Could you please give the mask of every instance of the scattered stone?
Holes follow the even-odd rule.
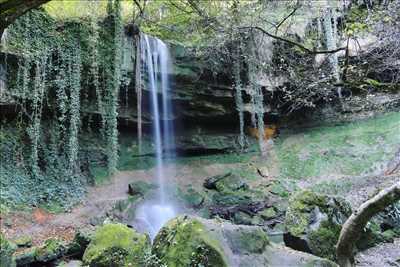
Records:
[[[252,217],[248,214],[244,212],[238,211],[240,212],[236,212],[233,217],[233,221],[237,224],[250,225],[252,225]]]
[[[132,196],[141,195],[139,196],[143,197],[152,190],[157,188],[157,186],[151,183],[148,183],[144,181],[137,181],[130,183],[128,186],[128,193]]]
[[[180,194],[184,201],[191,207],[196,208],[200,208],[204,201],[204,196],[195,190],[191,187],[189,187],[186,192],[181,192],[181,194]]]
[[[208,189],[212,189],[216,190],[216,184],[218,181],[230,176],[231,174],[231,172],[230,172],[220,175],[216,175],[208,178],[207,177],[203,185],[204,187]]]
[[[258,174],[262,177],[267,178],[269,177],[269,171],[267,167],[261,167],[257,168],[257,170]]]
[[[150,240],[147,234],[139,234],[134,230],[122,224],[109,223],[98,228],[94,234],[92,239],[83,256],[83,261],[85,265],[96,267],[121,266],[127,266],[138,267],[143,266],[145,255],[150,251]]]
[[[207,178],[204,183],[204,187],[208,189],[213,189],[219,192],[225,192],[236,191],[240,189],[246,189],[249,187],[248,186],[244,180],[239,176],[230,172],[228,173]]]

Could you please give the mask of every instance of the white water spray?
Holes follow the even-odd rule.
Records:
[[[167,45],[157,38],[153,38],[143,34],[140,38],[141,59],[144,67],[145,72],[143,76],[147,76],[147,87],[150,92],[150,101],[153,129],[153,136],[155,144],[156,160],[156,175],[159,187],[158,194],[158,199],[150,203],[144,203],[137,211],[136,219],[145,224],[144,226],[153,240],[158,231],[167,221],[176,215],[174,207],[170,204],[165,192],[165,178],[164,159],[173,156],[175,151],[174,132],[172,122],[172,114],[171,99],[169,95],[171,90],[170,86],[169,77],[170,69],[172,65],[170,56]],[[161,93],[161,99],[158,98]]]

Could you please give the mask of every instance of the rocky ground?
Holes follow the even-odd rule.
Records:
[[[179,212],[207,218],[218,217],[240,225],[250,225],[263,228],[272,244],[285,245],[333,259],[332,248],[324,250],[316,250],[313,243],[335,245],[335,232],[326,232],[326,229],[336,229],[338,225],[332,218],[349,216],[348,209],[355,208],[382,188],[400,179],[400,174],[383,175],[385,167],[397,148],[400,136],[396,130],[398,126],[397,115],[390,115],[375,121],[327,128],[311,129],[295,134],[284,133],[276,139],[274,145],[267,158],[260,158],[257,152],[192,157],[178,159],[175,164],[168,164],[165,169],[165,176],[169,178],[167,189],[169,193],[176,201]],[[117,221],[140,230],[141,226],[135,220],[135,211],[139,204],[145,200],[154,197],[156,186],[152,183],[155,172],[154,168],[143,170],[133,170],[121,171],[108,180],[104,180],[96,186],[90,187],[82,203],[67,212],[55,213],[43,208],[38,208],[22,211],[12,211],[1,215],[1,231],[6,237],[19,245],[16,255],[24,255],[35,247],[49,246],[48,241],[55,238],[69,244],[76,242],[76,232],[82,229],[93,229],[106,221]],[[357,253],[357,266],[399,266],[400,247],[395,228],[387,229],[378,229],[382,218],[376,218],[371,227],[372,234],[364,243],[374,246]],[[329,228],[318,228],[317,237],[311,235],[316,232],[308,226],[315,225],[315,217],[322,227],[328,223]],[[365,165],[364,161],[373,162],[369,171],[359,171]],[[290,215],[300,219],[292,229]],[[292,242],[298,238],[302,243]],[[399,218],[394,217],[400,225]],[[369,154],[362,149],[370,150]]]

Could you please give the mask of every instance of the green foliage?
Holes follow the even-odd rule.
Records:
[[[121,77],[122,39],[123,29],[121,13],[122,9],[120,1],[109,1],[107,17],[101,25],[95,14],[91,13],[88,20],[80,18],[60,21],[50,16],[42,10],[34,10],[21,17],[10,27],[6,47],[7,51],[19,55],[17,73],[10,72],[11,90],[7,91],[18,104],[22,111],[17,119],[6,129],[2,129],[4,143],[1,147],[1,155],[8,158],[1,168],[1,187],[6,192],[0,197],[9,205],[41,205],[45,202],[56,202],[46,204],[65,207],[73,205],[83,193],[83,183],[90,179],[92,169],[96,178],[105,177],[116,170],[118,159],[118,145],[117,114],[119,90]],[[104,167],[103,162],[93,162],[88,159],[86,150],[81,146],[83,110],[93,103],[97,103],[97,110],[102,118],[102,131],[108,147],[99,149],[107,152],[108,170],[106,174],[100,174]],[[13,143],[12,147],[7,147],[7,143]]]
[[[121,15],[121,9],[120,0],[113,1],[109,1],[107,8],[108,16],[105,22],[108,34],[104,37],[108,38],[107,45],[105,48],[107,52],[104,58],[104,68],[105,90],[104,96],[105,112],[104,116],[105,120],[105,133],[108,146],[108,170],[110,174],[114,173],[116,171],[118,160],[118,136],[117,121],[118,111],[117,113],[119,91],[121,76],[121,58],[122,54],[121,50],[121,46],[123,30]]]
[[[6,238],[1,232],[0,235],[0,266],[9,267],[16,267],[15,260],[12,256],[16,248],[16,246],[6,239]]]

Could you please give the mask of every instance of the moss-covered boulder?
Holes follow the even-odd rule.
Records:
[[[96,231],[92,239],[83,256],[83,260],[84,264],[93,267],[120,267],[125,266],[136,267],[143,266],[145,254],[150,250],[150,240],[148,236],[143,234],[140,234],[133,230],[122,224],[111,224],[111,223],[100,227]]]
[[[74,238],[70,244],[68,246],[67,253],[69,256],[78,257],[82,257],[84,252],[89,244],[94,234],[94,229],[90,228],[83,228],[78,230],[75,234]]]
[[[315,256],[290,249],[270,242],[266,232],[259,226],[236,225],[224,220],[219,219],[209,220],[195,217],[183,216],[171,220],[159,233],[155,240],[152,251],[154,255],[151,257],[157,259],[157,266],[167,265],[168,267],[221,266],[260,267],[282,266],[299,267],[308,267],[312,266],[329,267],[338,267],[335,263]]]
[[[192,186],[188,186],[185,191],[179,188],[177,193],[179,198],[183,200],[185,204],[186,205],[192,208],[200,208],[202,205],[205,199],[204,195],[201,193],[195,190]]]
[[[350,204],[343,199],[339,198],[335,198],[324,195],[317,194],[311,191],[306,190],[298,193],[289,200],[289,206],[286,214],[285,223],[288,232],[284,237],[286,245],[295,249],[311,253],[324,258],[335,259],[335,247],[341,230],[341,226],[350,215],[351,211]]]
[[[15,245],[17,245],[17,247],[22,248],[27,248],[32,246],[32,238],[29,236],[20,236],[20,237],[14,240]]]
[[[217,266],[221,267],[228,266],[221,247],[217,240],[213,238],[212,234],[208,232],[203,223],[198,220],[198,219],[186,216],[181,216],[170,221],[167,225],[162,228],[156,237],[153,246],[153,254],[156,255],[161,262],[169,267],[205,266],[213,267]]]
[[[6,239],[4,235],[0,233],[0,265],[1,267],[5,266],[10,267],[14,267],[15,265],[15,259],[13,258],[13,254],[16,248],[16,247],[13,243]]]
[[[259,254],[264,252],[268,244],[269,246],[269,240],[267,235],[262,228],[256,227],[238,227],[236,231],[231,231],[226,237],[230,247],[235,254],[243,254],[250,253]]]
[[[248,186],[244,180],[238,175],[237,175],[230,172],[225,174],[213,176],[206,179],[204,183],[204,187],[208,189],[213,189],[218,191],[219,192],[228,192],[235,191],[241,189],[246,189],[249,187]]]
[[[65,253],[66,249],[66,248],[65,244],[61,241],[57,239],[52,238],[45,241],[43,245],[35,249],[35,261],[40,262],[47,262],[52,261],[60,257]]]

